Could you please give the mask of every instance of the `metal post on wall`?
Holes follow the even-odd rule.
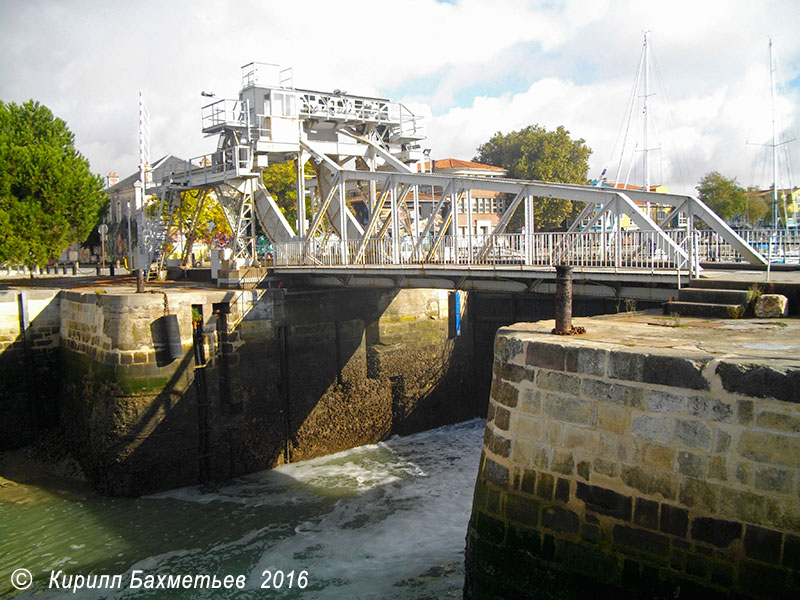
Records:
[[[555,321],[555,326],[550,333],[561,335],[576,335],[586,333],[585,327],[579,326],[572,326],[572,266],[558,265],[556,269]]]
[[[569,335],[572,331],[572,267],[564,265],[557,265],[556,270],[555,320],[555,328],[552,332],[561,335]]]

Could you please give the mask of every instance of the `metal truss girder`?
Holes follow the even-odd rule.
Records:
[[[308,232],[308,237],[310,238],[314,236],[322,221],[330,204],[334,194],[339,190],[339,186],[340,174],[337,173],[334,177],[333,181],[327,194],[325,199],[317,212]]]
[[[389,197],[393,204],[392,211],[388,219],[384,221],[377,237],[380,238],[384,237],[388,230],[389,226],[393,226],[393,231],[399,232],[395,237],[399,236],[400,223],[399,220],[399,212],[404,204],[405,198],[411,189],[411,186],[403,184],[400,193],[398,196],[396,184],[390,187],[390,193]],[[395,225],[395,219],[397,222]]]
[[[370,146],[385,162],[393,167],[400,172],[412,172],[408,166],[394,156],[379,144],[367,137],[358,135],[341,128],[340,132],[356,140],[364,143]]]
[[[570,226],[567,231],[570,233],[578,230],[581,226],[581,222],[590,215],[590,213],[596,208],[596,203],[587,203],[577,217]],[[597,221],[597,215],[592,220],[584,229],[588,229],[592,227]]]
[[[498,222],[493,229],[493,234],[499,234],[504,231],[517,208],[526,195],[526,189],[522,188],[518,193],[506,209]],[[489,236],[483,245],[478,255],[481,261],[485,258],[492,246],[493,242],[493,237]]]
[[[310,158],[310,154],[306,150],[301,149],[297,156],[296,165],[296,192],[297,236],[301,239],[306,238],[306,214],[305,191],[305,176],[304,178],[305,165]]]
[[[515,195],[524,187],[529,194],[541,197],[558,198],[588,202],[600,203],[599,197],[613,197],[615,193],[613,189],[584,186],[572,186],[565,184],[555,184],[543,182],[470,176],[454,176],[425,173],[397,172],[398,182],[416,185],[443,187],[450,181],[456,182],[459,189],[466,190],[482,190],[513,194]],[[385,172],[379,172],[360,171],[349,169],[341,169],[346,179],[369,181],[371,180],[380,181]]]
[[[694,196],[665,193],[660,193],[637,190],[625,190],[625,194],[632,200],[636,202],[647,202],[666,205],[676,208],[676,213],[686,209],[694,216],[703,221],[746,259],[752,264],[767,265],[767,260],[751,246],[706,205],[700,200]],[[615,188],[607,188],[612,192]]]
[[[455,200],[451,202],[450,210],[447,213],[445,218],[442,223],[439,231],[426,257],[426,261],[429,262],[438,249],[452,222],[454,217],[454,207],[456,202]],[[451,196],[457,196],[454,191]]]
[[[380,213],[386,200],[390,193],[391,187],[387,185],[384,185],[380,196],[373,210],[372,214],[362,237],[361,242],[356,254],[355,261],[358,262],[362,257],[369,237],[376,226],[380,217]]]
[[[340,194],[339,203],[331,203],[330,198],[323,209],[321,206],[318,216],[322,216],[327,212],[331,223],[341,238],[360,239],[363,235],[363,229],[347,206],[344,194]],[[346,179],[342,175],[344,171],[341,166],[336,163],[323,153],[314,148],[313,144],[301,142],[301,149],[306,151],[321,162],[324,167],[323,171],[327,170],[333,178],[341,183],[346,183]],[[318,182],[322,191],[324,186],[327,182],[323,182],[318,174]],[[310,230],[307,237],[312,237],[314,232]],[[342,224],[346,230],[342,231]],[[343,210],[343,215],[339,213]],[[326,196],[330,196],[329,192]]]
[[[240,198],[234,198],[223,193],[222,188],[218,187],[215,194],[233,234],[232,244],[233,258],[238,259],[243,259],[250,262],[254,259],[252,246],[253,236],[251,232],[252,224],[252,194],[245,190],[235,189]]]
[[[661,221],[658,225],[662,228],[667,223],[671,220],[675,218],[676,215],[682,214],[688,205],[689,201],[687,197],[682,204],[677,207]]]
[[[307,152],[312,156],[323,163],[331,172],[339,172],[343,170],[342,167],[329,158],[326,154],[317,150],[310,143],[302,142],[301,140],[300,145],[301,149]]]
[[[699,218],[718,234],[747,260],[752,264],[766,265],[768,260],[751,246],[732,229],[717,215],[700,200],[690,196],[688,207],[692,215]]]
[[[447,181],[445,185],[441,186],[443,188],[441,196],[434,209],[431,213],[427,223],[421,235],[416,242],[415,247],[415,252],[419,252],[424,239],[428,236],[435,223],[435,217],[440,211],[448,195],[452,193],[453,183],[452,181]]]
[[[275,201],[269,192],[259,181],[253,196],[253,200],[256,216],[269,239],[273,242],[278,243],[291,241],[297,238],[294,232]]]
[[[635,201],[671,205],[703,220],[728,243],[750,262],[766,264],[765,260],[698,199],[689,196],[638,191],[551,183],[535,181],[508,180],[480,177],[456,177],[443,175],[414,173],[406,171],[361,171],[336,167],[340,182],[367,181],[382,185],[384,194],[390,189],[389,194],[381,197],[380,208],[385,205],[386,198],[396,194],[398,186],[406,186],[403,199],[408,190],[422,186],[440,187],[443,191],[421,235],[416,236],[415,250],[419,251],[423,241],[432,231],[436,215],[440,214],[445,203],[450,199],[451,207],[446,217],[447,221],[437,235],[436,247],[457,213],[454,197],[471,190],[485,190],[515,195],[513,200],[494,229],[493,234],[502,232],[521,201],[532,196],[563,199],[584,202],[592,206],[599,205],[603,208],[592,220],[592,225],[611,211],[618,216],[624,212],[641,230],[655,233],[671,256],[687,259],[687,253],[664,232],[661,227],[640,209]],[[369,234],[373,232],[380,217],[372,215],[374,220],[367,229],[368,233],[360,232],[363,246]],[[402,201],[398,202],[395,195],[394,209],[398,211]],[[588,205],[581,215],[588,216],[592,209]],[[485,243],[480,254],[485,254],[489,247]]]
[[[688,259],[688,254],[681,248],[647,215],[624,193],[618,193],[617,195],[620,202],[628,209],[623,211],[629,215],[634,222],[643,230],[653,232],[666,243],[668,248],[674,253],[672,257],[680,256],[685,259]]]

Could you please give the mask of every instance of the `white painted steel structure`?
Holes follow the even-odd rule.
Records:
[[[514,264],[545,269],[560,264],[611,269],[665,269],[696,273],[706,256],[699,254],[701,234],[693,228],[695,218],[704,221],[725,247],[727,256],[762,265],[764,258],[695,197],[628,190],[493,178],[435,175],[410,169],[424,157],[419,142],[426,137],[422,121],[401,104],[386,99],[352,95],[338,90],[328,93],[293,88],[291,70],[253,62],[242,67],[243,83],[238,99],[217,100],[201,109],[203,132],[218,136],[217,151],[191,160],[185,168],[153,182],[149,193],[157,193],[170,223],[183,189],[213,190],[233,230],[232,252],[236,266],[256,264],[255,227],[257,219],[275,246],[275,267],[297,266],[412,265],[442,264],[458,266]],[[283,216],[272,194],[262,184],[261,171],[270,164],[295,160],[297,179],[297,221],[294,227]],[[490,235],[459,234],[458,215],[464,211],[472,224],[472,190],[499,192],[507,197],[506,210]],[[534,197],[558,198],[585,203],[586,208],[567,233],[535,233]],[[688,218],[688,229],[669,233],[638,207],[649,202],[673,206],[670,220],[680,213]],[[524,208],[525,234],[505,232],[520,203]],[[359,222],[351,208],[354,195],[366,206],[366,218]],[[621,214],[627,214],[639,230],[626,232],[619,227]],[[614,229],[595,231],[598,222],[606,223],[610,214]],[[316,177],[306,182],[305,163],[310,164]],[[306,197],[311,196],[312,213],[306,214]]]
[[[171,221],[180,200],[180,194],[171,192],[192,189],[213,190],[234,233],[232,244],[233,258],[238,265],[255,263],[255,228],[257,219],[273,243],[309,238],[307,222],[310,218],[317,230],[325,219],[324,227],[345,238],[362,235],[363,230],[341,194],[331,203],[333,182],[341,165],[377,170],[382,168],[409,170],[406,165],[423,158],[419,141],[425,138],[422,120],[403,105],[387,99],[353,95],[339,90],[329,93],[294,88],[291,70],[264,63],[251,63],[242,67],[242,86],[238,99],[221,99],[201,109],[202,130],[208,135],[218,135],[217,151],[191,159],[189,167],[153,182],[147,193],[157,195],[162,199],[157,221]],[[263,185],[260,172],[270,164],[294,159],[297,166],[297,223],[293,226],[287,222],[270,192]],[[324,201],[325,208],[306,216],[306,199],[308,191]],[[309,161],[316,176],[307,187],[304,172]]]
[[[655,203],[654,193],[531,181],[394,172],[369,172],[339,169],[325,201],[330,203],[345,190],[373,181],[380,192],[363,234],[357,238],[313,236],[316,224],[311,224],[310,238],[277,244],[276,266],[323,265],[394,265],[409,264],[491,265],[518,264],[536,267],[553,267],[558,264],[615,269],[677,269],[697,273],[701,261],[713,259],[708,253],[701,253],[703,232],[692,227],[683,230],[665,231],[638,207],[649,200]],[[657,202],[672,206],[671,220],[683,213],[689,224],[701,219],[726,251],[726,257],[757,264],[765,264],[764,258],[698,199],[688,196],[658,193]],[[513,198],[491,235],[460,235],[454,226],[461,206],[469,207],[470,192],[477,189],[500,192]],[[569,231],[560,233],[534,233],[533,200],[535,196],[567,199],[585,203],[586,208]],[[419,190],[435,190],[431,195],[436,204],[422,231],[416,233],[415,220],[408,215],[418,214]],[[524,206],[526,229],[521,235],[504,233],[512,215],[520,204]],[[609,214],[616,225],[613,230],[594,230],[593,226]],[[619,225],[621,214],[628,215],[639,230],[622,230]],[[584,217],[593,213],[587,222]]]

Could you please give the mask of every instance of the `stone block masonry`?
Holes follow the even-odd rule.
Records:
[[[0,291],[0,450],[13,448],[29,443],[41,428],[54,425],[58,420],[57,390],[58,386],[58,352],[60,337],[60,302],[57,292],[49,290],[5,291]]]
[[[461,338],[450,336],[449,292],[442,290],[281,290],[173,290],[139,294],[103,290],[49,292],[46,298],[25,297],[34,324],[19,331],[18,293],[0,297],[1,384],[17,395],[2,394],[0,429],[9,448],[27,443],[36,431],[32,387],[37,381],[24,361],[37,360],[46,349],[52,363],[41,362],[53,375],[54,388],[48,395],[56,424],[64,428],[72,452],[93,485],[104,494],[137,495],[168,488],[226,478],[379,441],[395,433],[407,433],[483,415],[487,399],[475,391],[471,330],[466,314]]]
[[[665,327],[663,318],[646,316],[580,319],[589,334],[567,338],[549,335],[553,322],[518,324],[497,331],[492,388],[483,450],[467,540],[465,598],[570,598],[589,595],[628,598],[796,598],[800,591],[800,322],[685,321],[680,328]]]

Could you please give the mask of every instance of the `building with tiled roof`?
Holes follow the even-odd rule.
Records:
[[[472,221],[470,229],[473,235],[485,235],[492,231],[505,210],[507,201],[503,193],[477,189],[472,191]],[[508,174],[506,168],[453,158],[424,161],[418,165],[418,170],[422,172],[431,172],[455,176],[504,177]],[[463,202],[459,207],[458,223],[459,235],[466,235],[468,219],[467,209]],[[420,194],[421,202],[424,195]]]
[[[505,177],[508,171],[501,167],[453,158],[446,158],[433,161],[424,161],[418,164],[417,170],[421,172],[435,172],[452,175],[482,176],[491,177]]]

